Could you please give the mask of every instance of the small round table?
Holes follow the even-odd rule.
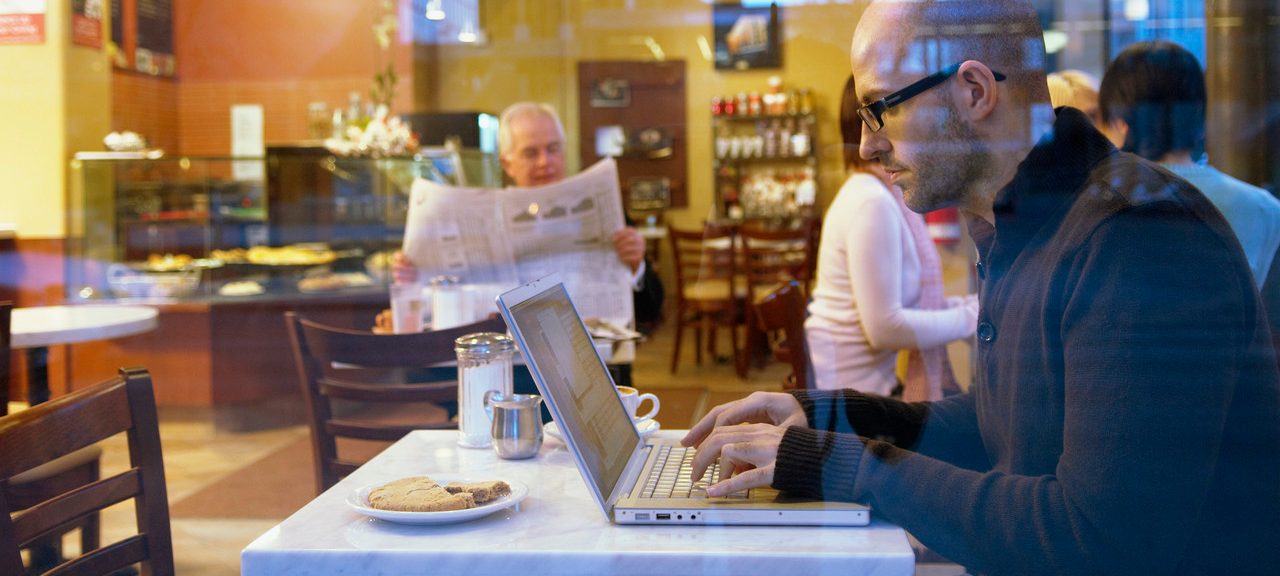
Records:
[[[158,311],[153,307],[133,305],[82,305],[70,306],[59,305],[35,307],[13,308],[11,319],[11,348],[26,350],[29,374],[27,396],[29,404],[34,405],[48,400],[48,347],[98,340],[112,339],[150,331],[158,326]]]

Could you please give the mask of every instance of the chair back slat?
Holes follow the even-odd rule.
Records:
[[[317,493],[326,490],[353,470],[338,454],[338,438],[394,441],[413,429],[454,427],[438,404],[457,399],[457,381],[421,382],[410,379],[410,371],[455,360],[454,341],[461,336],[477,332],[506,332],[502,318],[494,317],[460,327],[413,334],[382,334],[323,325],[287,311],[285,318],[293,349],[299,380],[308,408],[308,423],[311,431]],[[368,403],[387,407],[386,411],[405,410],[408,402],[435,408],[412,414],[413,422],[394,421],[370,410],[363,419],[341,414],[335,400]]]
[[[63,396],[39,405],[42,410],[36,411],[29,409],[5,417],[0,427],[0,434],[8,435],[9,440],[0,447],[0,477],[9,478],[48,462],[59,456],[71,453],[96,443],[101,440],[132,429],[133,425],[128,395],[121,393],[125,381],[118,381],[111,387],[85,389],[83,395]]]
[[[86,515],[133,497],[138,536],[83,555],[46,573],[51,574],[105,574],[141,562],[144,574],[169,575],[174,573],[167,494],[151,376],[141,368],[122,369],[117,377],[0,419],[0,484],[6,483],[15,475],[121,433],[126,432],[132,469],[122,474],[89,484],[16,513],[0,489],[0,574],[18,574],[23,570],[20,550],[24,544]]]
[[[134,497],[141,492],[140,470],[132,469],[121,474],[92,483],[61,495],[14,514],[13,520],[19,545],[25,547],[40,538],[58,532],[62,525],[74,519]]]
[[[401,402],[414,401],[425,401],[440,402],[455,399],[457,395],[457,384],[452,381],[396,385],[359,383],[332,377],[323,377],[320,382],[319,393],[331,399],[341,399],[363,401]]]
[[[378,426],[339,420],[331,420],[326,423],[326,431],[335,436],[364,440],[396,441],[416,429],[437,429],[454,427],[450,422],[441,422],[434,425],[415,424],[411,425],[384,425]]]
[[[102,548],[98,549],[69,561],[46,573],[45,576],[98,576],[111,573],[145,560],[149,543],[146,535],[135,535]],[[102,567],[114,567],[104,572]]]
[[[345,329],[325,325],[304,319],[300,320],[313,356],[330,362],[365,368],[421,367],[455,360],[454,342],[457,338],[475,332],[506,332],[506,325],[499,316],[470,324],[437,331],[409,334],[376,334],[371,332]]]

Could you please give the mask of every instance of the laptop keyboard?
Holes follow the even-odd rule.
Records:
[[[705,490],[708,485],[713,484],[720,478],[720,469],[718,460],[707,469],[702,481],[692,482],[692,461],[696,452],[694,448],[666,445],[659,445],[654,447],[657,452],[654,465],[643,486],[642,498],[674,499],[689,498],[706,498]],[[745,499],[748,495],[747,489],[724,496],[731,499]]]

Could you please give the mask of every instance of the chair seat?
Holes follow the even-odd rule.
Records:
[[[712,279],[698,281],[686,287],[683,292],[685,300],[694,301],[724,301],[729,299],[730,285],[728,279]],[[733,298],[738,299],[745,298],[747,291],[745,286],[738,282],[734,282]]]

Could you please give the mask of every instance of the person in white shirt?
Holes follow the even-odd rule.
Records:
[[[943,298],[940,261],[922,216],[908,209],[879,162],[858,157],[862,126],[856,111],[859,106],[852,76],[845,85],[841,114],[846,166],[852,173],[825,214],[818,258],[817,279],[805,329],[817,389],[851,388],[887,396],[897,387],[896,360],[899,350],[911,350],[903,391],[904,400],[926,400],[942,398],[942,389],[955,386],[944,344],[974,334],[978,307],[976,296]]]

